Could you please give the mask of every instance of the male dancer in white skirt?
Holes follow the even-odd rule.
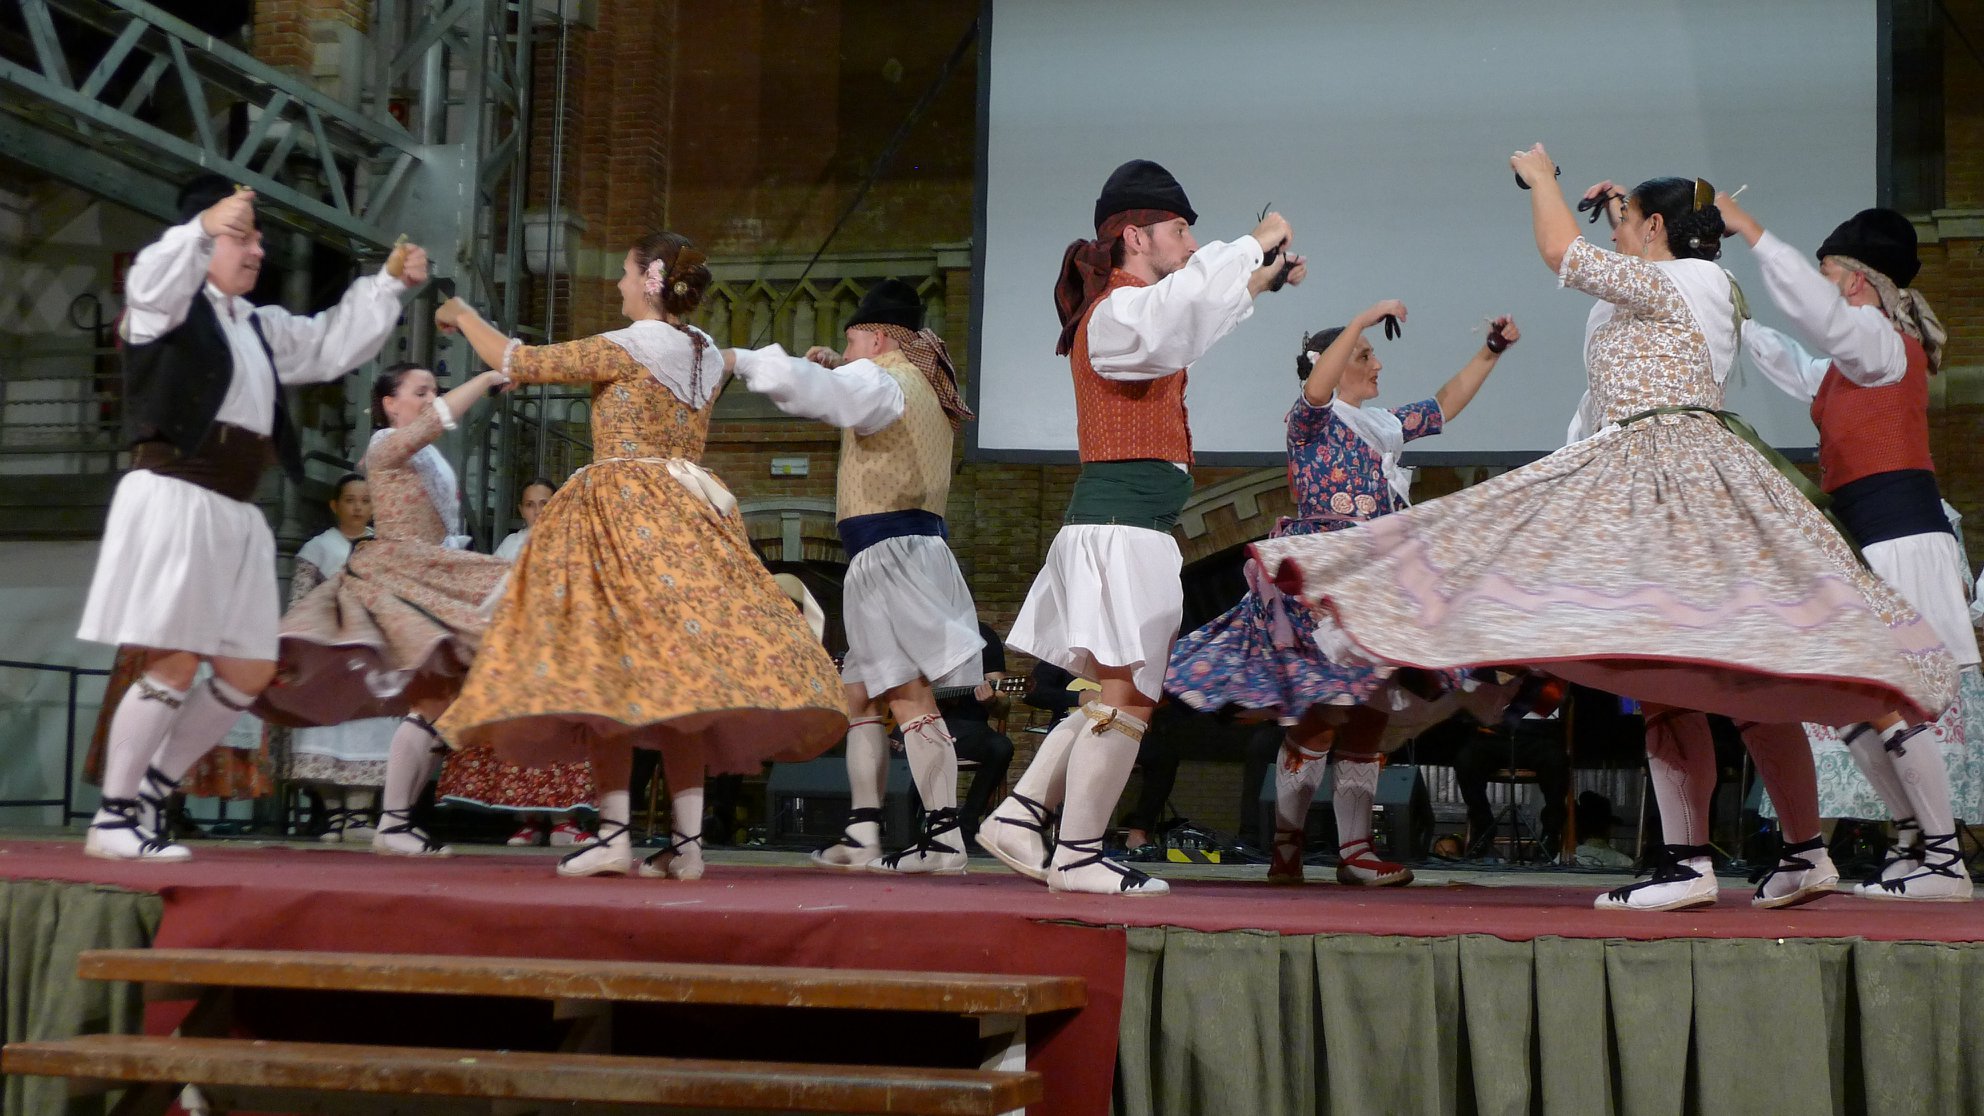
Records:
[[[261,510],[250,501],[268,464],[279,462],[294,481],[302,477],[300,452],[283,404],[281,387],[333,380],[375,357],[400,316],[400,295],[427,278],[427,256],[418,246],[398,246],[380,274],[356,280],[336,307],[311,317],[253,305],[243,297],[255,287],[264,255],[252,194],[212,174],[188,182],[179,195],[179,223],[138,254],[126,281],[126,309],[119,328],[124,351],[126,422],[133,462],[114,495],[78,638],[150,652],[146,671],[124,695],[111,721],[99,807],[84,846],[88,855],[119,860],[180,861],[191,852],[169,841],[161,821],[164,804],[186,771],[217,743],[269,682],[274,672],[278,607],[273,536]],[[190,693],[197,666],[204,659],[214,670],[207,683]]]
[[[1105,855],[1104,834],[1161,691],[1170,650],[1182,618],[1181,554],[1170,532],[1191,491],[1192,448],[1184,399],[1188,367],[1247,316],[1260,292],[1304,278],[1302,260],[1268,258],[1287,249],[1292,230],[1279,214],[1268,214],[1250,236],[1198,246],[1189,228],[1197,217],[1176,178],[1156,163],[1140,160],[1122,164],[1107,180],[1093,210],[1097,238],[1070,244],[1054,294],[1063,328],[1055,351],[1071,359],[1082,470],[1061,527],[1008,638],[1009,646],[1099,683],[1101,693],[1050,731],[1010,797],[995,809],[977,835],[979,844],[1011,867],[1060,891],[1163,895],[1169,886]],[[1064,801],[1056,843],[1049,854],[1048,834]]]
[[[1799,334],[1825,355],[1814,357],[1786,335],[1748,321],[1743,334],[1754,364],[1774,383],[1809,404],[1818,432],[1822,487],[1871,569],[1909,601],[1932,627],[1960,669],[1978,669],[1979,649],[1965,602],[1966,561],[1944,512],[1928,445],[1928,378],[1940,369],[1946,334],[1924,298],[1908,286],[1920,268],[1915,230],[1907,218],[1891,209],[1865,209],[1836,228],[1818,250],[1816,267],[1727,197],[1716,198],[1726,227],[1753,246],[1769,296]],[[1966,901],[1973,885],[1961,852],[1946,763],[1926,724],[1909,725],[1897,714],[1839,729],[1851,757],[1896,820],[1898,843],[1880,870],[1853,890],[1863,897],[1921,901]]]
[[[954,742],[940,715],[933,689],[975,688],[983,678],[975,604],[948,544],[944,513],[949,491],[954,433],[972,415],[958,393],[955,371],[941,337],[923,328],[924,306],[913,287],[892,278],[870,288],[845,327],[846,352],[816,346],[801,360],[776,347],[735,353],[735,372],[750,389],[767,395],[785,412],[817,419],[843,429],[837,488],[837,528],[849,559],[842,610],[849,648],[842,671],[851,722],[846,745],[852,809],[840,842],[812,854],[819,866],[911,874],[963,874],[967,864],[957,800],[958,763]],[[921,834],[907,849],[884,856],[880,846],[881,807],[889,747],[879,703],[885,699],[896,720],[926,818]]]

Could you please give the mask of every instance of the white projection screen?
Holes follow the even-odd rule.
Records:
[[[1287,215],[1313,271],[1304,286],[1262,296],[1254,313],[1193,369],[1188,398],[1196,447],[1205,463],[1259,463],[1282,457],[1284,414],[1298,391],[1292,363],[1303,332],[1335,324],[1383,297],[1404,299],[1411,319],[1399,341],[1371,333],[1384,365],[1379,402],[1399,404],[1430,396],[1477,347],[1485,315],[1514,313],[1525,335],[1462,417],[1409,461],[1507,464],[1557,449],[1583,387],[1582,334],[1591,299],[1559,288],[1535,251],[1527,201],[1506,165],[1510,151],[1540,139],[1560,164],[1569,195],[1607,177],[1627,186],[1658,175],[1702,176],[1723,190],[1749,186],[1741,201],[1773,231],[1808,252],[1842,219],[1876,200],[1881,64],[1878,0],[1644,0],[1632,4],[1537,0],[1402,0],[1393,4],[1264,0],[1215,5],[1189,0],[988,0],[981,47],[981,155],[971,392],[979,415],[973,456],[1009,460],[1070,460],[1077,441],[1067,359],[1054,356],[1053,281],[1067,242],[1093,234],[1092,204],[1108,172],[1128,158],[1154,158],[1178,176],[1197,210],[1200,242],[1245,236],[1265,203]],[[1817,440],[1803,407],[1746,368],[1733,380],[1728,401],[1778,447],[1808,450]],[[1760,321],[1780,326],[1745,246],[1731,241],[1721,262],[1740,280]],[[1609,248],[1604,222],[1579,227]]]

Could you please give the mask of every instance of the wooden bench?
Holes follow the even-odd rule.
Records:
[[[8,1046],[0,1055],[0,1071],[65,1076],[84,1083],[149,1083],[127,1095],[118,1115],[163,1112],[181,1086],[196,1085],[221,1107],[278,1108],[271,1102],[316,1089],[349,1093],[339,1105],[312,1104],[307,1111],[383,1111],[381,1097],[419,1096],[424,1111],[488,1112],[488,1103],[443,1098],[488,1097],[595,1105],[630,1104],[715,1111],[1006,1113],[1040,1100],[1042,1081],[1025,1068],[1027,1019],[1086,1006],[1085,983],[1078,978],[636,962],[275,951],[155,949],[85,951],[78,961],[82,978],[145,984],[147,999],[196,1001],[176,1037],[102,1036]],[[975,1021],[983,1053],[978,1068],[895,1068],[611,1055],[610,1020],[614,1003],[877,1011],[961,1017]],[[567,1029],[560,1051],[549,1053],[470,1051],[232,1039],[233,994],[242,989],[351,992],[544,1000]],[[599,1084],[614,1067],[629,1073],[634,1097]]]
[[[502,1052],[184,1037],[93,1035],[66,1040],[9,1044],[0,1056],[6,1073],[64,1076],[86,1089],[135,1084],[115,1112],[163,1112],[187,1085],[198,1087],[214,1110],[404,1112],[409,1097],[421,1099],[423,1111],[490,1112],[492,1102],[540,1101],[567,1113],[605,1106],[803,1113],[870,1113],[912,1116],[996,1116],[1042,1099],[1039,1074],[961,1069],[865,1067],[556,1053]],[[325,1094],[347,1094],[335,1105],[325,1103]]]

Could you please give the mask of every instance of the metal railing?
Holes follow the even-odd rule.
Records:
[[[48,808],[59,807],[62,811],[62,823],[65,827],[72,821],[89,815],[74,810],[77,739],[78,686],[81,676],[106,677],[113,673],[109,669],[79,667],[47,663],[0,660],[0,668],[58,673],[67,675],[67,708],[61,797],[52,799],[0,799],[0,808]]]

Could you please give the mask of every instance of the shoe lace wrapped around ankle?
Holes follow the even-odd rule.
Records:
[[[1751,882],[1758,884],[1757,897],[1763,897],[1771,881],[1779,874],[1789,872],[1804,872],[1816,867],[1815,862],[1800,854],[1824,850],[1825,844],[1824,837],[1818,836],[1802,842],[1782,845],[1778,861],[1751,876]]]
[[[701,835],[687,835],[671,830],[671,843],[665,848],[645,858],[644,863],[654,869],[664,871],[692,845],[699,847],[703,846],[703,839]],[[879,810],[874,811],[879,815]]]
[[[954,807],[932,811],[926,815],[924,827],[912,844],[900,851],[886,855],[881,859],[889,868],[896,868],[906,857],[936,854],[954,854],[961,851],[935,839],[937,834],[960,829],[959,811]]]
[[[601,818],[598,824],[594,841],[560,857],[560,864],[569,863],[580,857],[608,847],[610,843],[629,833],[630,827],[627,823]]]
[[[1103,837],[1085,840],[1063,839],[1060,843],[1062,848],[1086,855],[1068,864],[1055,866],[1057,871],[1068,871],[1098,864],[1122,877],[1119,883],[1119,891],[1128,891],[1140,889],[1151,882],[1151,876],[1107,856],[1103,847]]]
[[[1908,819],[1896,823],[1897,839],[1889,848],[1879,866],[1863,880],[1867,886],[1884,885],[1890,869],[1899,864],[1924,862],[1925,855],[1918,822]],[[1901,833],[1913,830],[1918,835],[1915,841],[1905,844],[1899,839]]]
[[[1649,862],[1650,874],[1648,879],[1617,888],[1608,893],[1608,898],[1618,902],[1626,902],[1636,892],[1645,888],[1701,878],[1701,873],[1683,861],[1711,855],[1711,846],[1664,844],[1656,847]]]
[[[101,811],[112,815],[111,819],[93,823],[97,829],[129,829],[140,835],[140,852],[156,852],[170,846],[171,842],[163,833],[150,831],[141,822],[140,818],[147,805],[138,799],[104,798],[99,803]]]
[[[1937,876],[1953,879],[1963,878],[1968,872],[1957,842],[1957,833],[1924,836],[1919,844],[1907,851],[1912,854],[1909,858],[1920,862],[1919,870],[1895,878],[1875,881],[1886,891],[1896,894],[1904,893],[1909,881]],[[1931,853],[1936,854],[1936,859],[1930,860]]]
[[[1043,858],[1040,867],[1044,869],[1051,865],[1049,833],[1058,822],[1058,813],[1040,802],[1021,794],[1013,793],[1010,798],[1019,804],[1031,815],[1031,819],[1011,818],[996,815],[993,819],[1003,824],[1033,831],[1041,837],[1043,849]]]
[[[850,810],[847,820],[844,824],[842,835],[835,844],[849,848],[860,849],[865,847],[851,835],[852,825],[868,823],[880,826],[883,819],[883,811],[878,807],[864,807]],[[702,838],[698,837],[688,839],[700,843]]]
[[[396,823],[389,826],[382,825],[378,832],[382,835],[395,835],[404,834],[414,836],[422,842],[423,851],[430,852],[438,851],[446,847],[443,843],[437,840],[413,823],[410,810],[394,810],[388,809],[381,812],[381,821],[392,820]]]

